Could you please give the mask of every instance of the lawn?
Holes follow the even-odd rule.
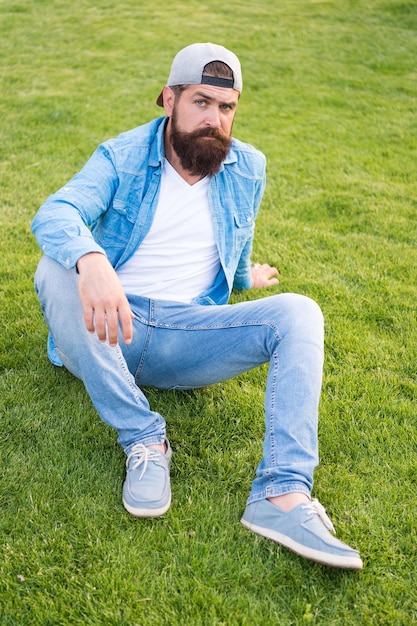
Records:
[[[416,325],[417,278],[416,175],[417,121],[417,3],[392,0],[277,0],[228,2],[186,0],[169,3],[97,0],[0,0],[0,111],[2,128],[0,150],[0,289],[2,322],[0,326],[0,507],[0,626],[165,626],[411,625],[417,622],[417,348]],[[233,134],[263,150],[268,160],[268,186],[258,221],[253,260],[277,265],[282,276],[278,291],[294,291],[313,297],[321,305],[326,321],[326,355],[320,417],[320,461],[314,491],[335,523],[338,537],[362,551],[364,571],[346,572],[315,565],[245,530],[239,522],[262,447],[265,367],[204,390],[184,393],[146,390],[153,408],[166,416],[174,456],[172,470],[173,508],[160,520],[136,520],[125,511],[120,500],[125,458],[113,431],[100,421],[80,381],[46,361],[46,330],[33,288],[33,276],[40,254],[29,225],[39,205],[78,170],[100,142],[162,114],[154,102],[167,77],[172,56],[185,44],[211,40],[228,46],[238,54],[243,65],[244,87]],[[233,302],[268,295],[267,291],[234,293]]]

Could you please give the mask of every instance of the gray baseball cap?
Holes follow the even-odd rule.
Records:
[[[196,43],[186,47],[178,52],[172,63],[170,72],[166,86],[207,84],[215,86],[231,88],[241,92],[243,86],[240,62],[237,56],[223,46],[211,43]],[[232,79],[203,75],[204,66],[214,61],[220,61],[226,64],[232,71],[233,75]],[[163,96],[161,91],[156,102],[159,106],[163,106]]]

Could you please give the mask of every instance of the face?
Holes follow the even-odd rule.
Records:
[[[167,130],[171,144],[180,160],[183,168],[195,175],[203,176],[215,174],[219,169],[229,150],[231,141],[231,135],[239,94],[236,90],[205,85],[192,85],[175,98],[173,91],[169,88],[165,88],[164,95],[164,102],[165,110],[170,119]]]
[[[172,90],[167,86],[164,91],[164,104],[166,113],[170,118],[175,105],[179,129],[184,132],[192,132],[199,129],[209,127],[221,129],[226,135],[230,136],[238,102],[239,94],[236,90],[205,85],[190,85],[176,101]]]

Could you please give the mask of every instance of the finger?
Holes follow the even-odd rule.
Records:
[[[127,304],[126,306],[120,307],[118,312],[121,326],[123,339],[126,344],[130,344],[132,340],[133,336],[133,327],[132,320],[134,316],[129,306]]]
[[[106,341],[107,335],[107,327],[106,314],[104,308],[95,308],[94,311],[94,324],[96,333],[100,341]]]
[[[261,267],[267,272],[269,276],[274,276],[279,274],[277,273],[279,273],[277,268],[269,265],[267,264],[265,264]]]
[[[278,282],[279,282],[278,278],[277,277],[277,273],[273,273],[275,274],[270,274],[268,275],[268,279]]]
[[[118,314],[116,308],[111,308],[106,311],[106,316],[107,336],[110,346],[116,346],[118,342],[119,329],[118,320]]]
[[[90,333],[94,333],[95,329],[94,320],[94,311],[92,307],[84,307],[83,309],[83,313],[84,323],[87,329]]]

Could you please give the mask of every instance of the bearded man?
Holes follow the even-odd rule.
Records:
[[[243,85],[238,57],[223,46],[201,42],[182,49],[175,58],[166,84],[156,102],[167,114],[102,144],[75,177],[43,204],[31,225],[44,255],[36,271],[35,286],[49,330],[48,353],[52,362],[69,370],[83,382],[100,417],[116,430],[127,457],[123,497],[124,508],[135,517],[161,517],[171,505],[170,466],[172,451],[166,435],[165,418],[151,409],[141,387],[148,385],[164,389],[190,389],[215,384],[265,363],[270,363],[265,395],[265,435],[263,453],[241,522],[247,528],[317,562],[340,568],[361,569],[360,554],[331,535],[332,524],[317,500],[311,498],[314,470],[318,462],[317,425],[323,361],[323,318],[319,306],[309,298],[295,294],[281,294],[231,305],[227,303],[232,291],[278,285],[277,269],[267,264],[250,264],[255,222],[265,186],[265,158],[260,151],[232,137],[232,126]]]

